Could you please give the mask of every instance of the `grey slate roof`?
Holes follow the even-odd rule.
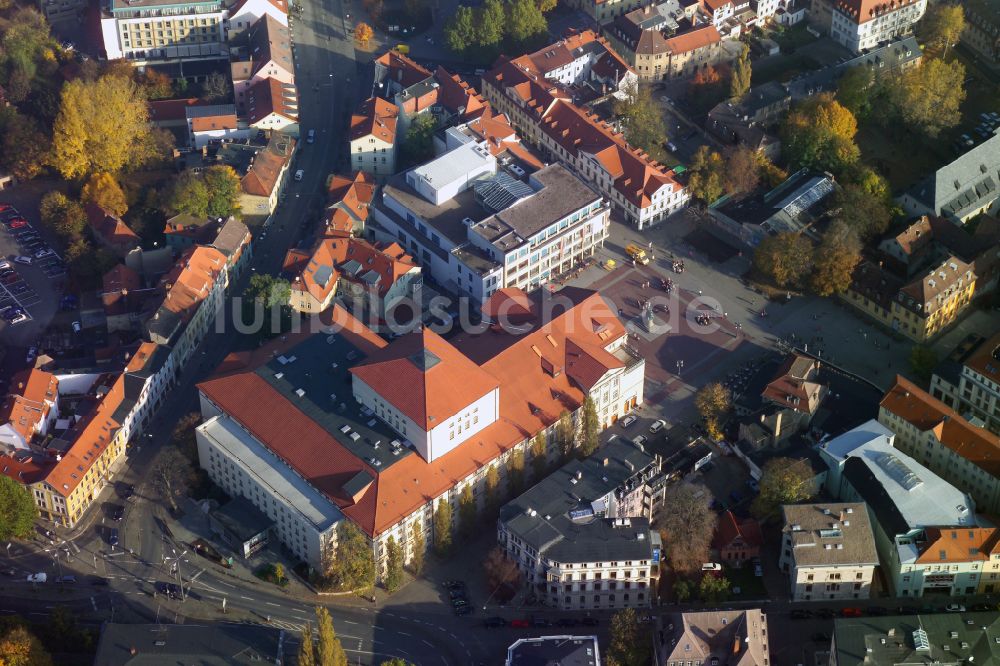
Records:
[[[923,203],[937,215],[959,218],[968,212],[984,206],[1000,197],[1000,132],[943,167],[927,179],[916,185],[912,193],[913,197]]]
[[[834,638],[836,653],[831,662],[844,666],[894,666],[898,664],[953,664],[972,663],[983,666],[996,666],[1000,661],[1000,644],[996,639],[1000,631],[1000,614],[993,612],[973,613],[946,613],[893,617],[875,617],[840,619],[835,621]]]
[[[237,252],[240,248],[249,231],[247,227],[244,223],[232,216],[230,216],[223,224],[211,245],[217,249],[228,257],[230,257]]]
[[[557,664],[561,666],[599,666],[600,662],[598,640],[593,636],[543,636],[543,637],[519,639],[508,648],[507,666],[549,666]]]

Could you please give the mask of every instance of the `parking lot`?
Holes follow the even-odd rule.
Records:
[[[51,247],[35,224],[10,204],[0,203],[0,252],[3,256],[0,265],[0,315],[3,319],[3,331],[8,341],[24,344],[42,329],[59,299],[65,274],[65,265],[59,254]]]

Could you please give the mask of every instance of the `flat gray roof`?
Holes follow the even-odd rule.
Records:
[[[324,532],[344,517],[339,508],[274,454],[228,417],[223,415],[214,417],[198,427],[198,431],[237,460],[254,476],[270,489],[272,495],[280,499],[291,509],[297,511],[313,524],[318,532]]]
[[[407,184],[404,173],[393,176],[383,187],[383,196],[390,196],[425,222],[454,245],[459,245],[467,241],[467,230],[463,219],[469,217],[476,221],[486,218],[486,212],[477,202],[472,187],[437,206],[426,200]],[[378,205],[383,211],[387,208],[382,205]],[[398,219],[398,214],[392,216]]]
[[[818,503],[816,504],[786,505],[782,507],[785,522],[783,531],[790,536],[793,548],[792,555],[797,566],[825,566],[866,564],[877,565],[879,561],[868,512],[864,503]]]
[[[519,200],[510,207],[474,225],[475,231],[491,242],[500,243],[506,249],[519,245],[521,241],[508,242],[504,237],[512,233],[524,240],[529,238],[570,214],[601,199],[600,195],[560,164],[552,164],[536,172],[531,178],[542,186],[535,194]]]
[[[349,368],[362,362],[366,356],[342,335],[309,335],[300,343],[256,370],[257,374],[310,419],[325,430],[358,458],[377,468],[385,467],[413,453],[403,444],[404,439],[354,399]],[[399,446],[392,446],[393,441],[398,442]]]
[[[596,636],[580,636],[562,635],[520,639],[508,648],[507,666],[600,666],[598,641]]]

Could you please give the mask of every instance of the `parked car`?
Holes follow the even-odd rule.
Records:
[[[620,424],[622,428],[627,429],[637,421],[637,417],[633,415],[628,415],[621,419]]]
[[[117,522],[123,519],[125,509],[124,506],[118,505],[114,505],[111,510],[111,519]]]
[[[965,606],[960,604],[955,603],[951,603],[945,607],[945,611],[950,612],[965,612],[966,610]]]
[[[633,440],[636,446],[641,447],[645,445],[647,441],[648,441],[646,437],[642,435],[637,435]]]
[[[34,362],[37,357],[38,351],[37,346],[31,346],[28,351],[26,357],[26,363],[30,365]]]
[[[315,129],[310,129],[307,134],[307,143],[311,144],[315,142]]]
[[[119,530],[116,528],[111,528],[108,533],[108,543],[112,546],[117,546],[119,543]]]
[[[55,252],[49,248],[48,248],[37,251],[34,255],[34,259],[43,259],[50,256],[54,256]]]
[[[27,582],[36,583],[45,583],[47,580],[47,573],[35,573],[27,575]]]
[[[561,618],[556,621],[556,627],[575,627],[578,623],[576,619],[572,618]]]
[[[790,613],[791,619],[807,619],[813,617],[813,613],[811,611],[802,609],[793,609]]]
[[[524,619],[512,619],[509,625],[513,628],[529,628],[530,624],[528,620]]]
[[[25,313],[21,313],[13,317],[10,321],[10,325],[14,325],[28,321],[28,317]]]
[[[304,177],[304,169],[300,169],[295,172],[294,176],[294,180],[297,181],[302,181]]]
[[[485,628],[502,628],[507,626],[507,622],[504,618],[500,617],[491,617],[486,619],[485,619],[483,623]]]
[[[31,257],[25,256],[17,256],[13,259],[16,263],[24,265],[32,265],[33,261]]]
[[[589,617],[585,617],[580,620],[580,623],[584,626],[594,627],[599,625],[599,621],[597,618]]]
[[[82,330],[82,325],[80,321],[76,321],[72,322],[72,330],[76,333],[80,333]]]
[[[17,217],[10,220],[8,226],[12,229],[17,229],[26,227],[28,224],[27,220],[23,218]]]
[[[866,614],[870,616],[884,616],[888,615],[888,611],[886,608],[878,606],[872,606],[865,609]]]
[[[532,627],[541,628],[547,628],[552,626],[552,622],[548,619],[543,617],[532,617],[531,622]]]
[[[860,608],[852,607],[848,607],[841,609],[841,615],[844,617],[860,617],[864,614]]]
[[[0,270],[3,270],[12,269],[12,265],[8,261],[4,260],[0,260]]]
[[[650,427],[648,431],[652,434],[658,433],[661,430],[666,426],[666,423],[663,419],[655,421]]]
[[[73,584],[77,583],[77,578],[73,575],[63,575],[55,579],[55,584]]]

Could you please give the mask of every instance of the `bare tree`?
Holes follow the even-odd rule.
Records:
[[[173,512],[178,512],[177,498],[187,493],[195,478],[195,471],[189,460],[176,448],[171,447],[165,449],[160,455],[151,472],[151,480],[154,486],[169,503]]]
[[[710,506],[712,496],[708,488],[700,484],[676,483],[668,488],[660,521],[660,529],[668,560],[675,571],[682,574],[696,573],[708,558],[710,546],[716,526],[717,518]]]

